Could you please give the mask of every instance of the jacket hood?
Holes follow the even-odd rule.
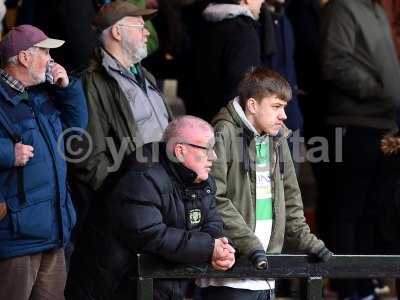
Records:
[[[220,121],[225,121],[231,123],[235,126],[239,127],[248,128],[244,123],[236,111],[233,104],[234,100],[231,100],[228,104],[228,105],[222,108],[219,112],[214,118],[211,123],[213,126],[219,122]],[[282,139],[286,139],[290,136],[291,132],[284,124],[276,136],[272,137],[274,141],[279,141]]]
[[[209,4],[205,9],[202,14],[205,20],[212,22],[219,22],[223,20],[230,19],[240,16],[246,16],[255,19],[248,8],[237,4]]]

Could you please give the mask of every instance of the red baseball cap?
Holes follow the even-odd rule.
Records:
[[[3,60],[4,61],[11,57],[15,56],[21,51],[26,50],[34,46],[44,48],[57,48],[63,45],[65,41],[61,40],[48,38],[40,29],[31,25],[21,25],[11,29],[4,37],[0,44],[0,55]]]

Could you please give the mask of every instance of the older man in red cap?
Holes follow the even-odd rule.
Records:
[[[64,41],[49,38],[38,28],[28,25],[22,25],[12,29],[0,43],[0,55],[2,63],[0,73],[0,299],[14,300],[53,300],[64,299],[63,293],[66,279],[66,271],[64,247],[69,244],[71,230],[75,223],[75,213],[66,184],[66,166],[62,133],[63,128],[74,127],[86,127],[87,115],[83,91],[79,79],[69,78],[63,66],[53,62],[48,49],[60,47]],[[39,85],[47,81],[51,86]]]

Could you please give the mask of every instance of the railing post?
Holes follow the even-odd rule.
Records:
[[[139,277],[137,281],[137,300],[153,300],[153,280],[151,277],[150,279],[148,278]]]
[[[309,277],[307,281],[307,300],[322,300],[322,298],[323,282],[322,277]]]

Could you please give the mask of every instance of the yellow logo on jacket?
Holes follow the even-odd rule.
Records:
[[[201,210],[199,209],[192,209],[194,210],[190,210],[189,213],[190,222],[192,225],[199,224],[201,221]]]

